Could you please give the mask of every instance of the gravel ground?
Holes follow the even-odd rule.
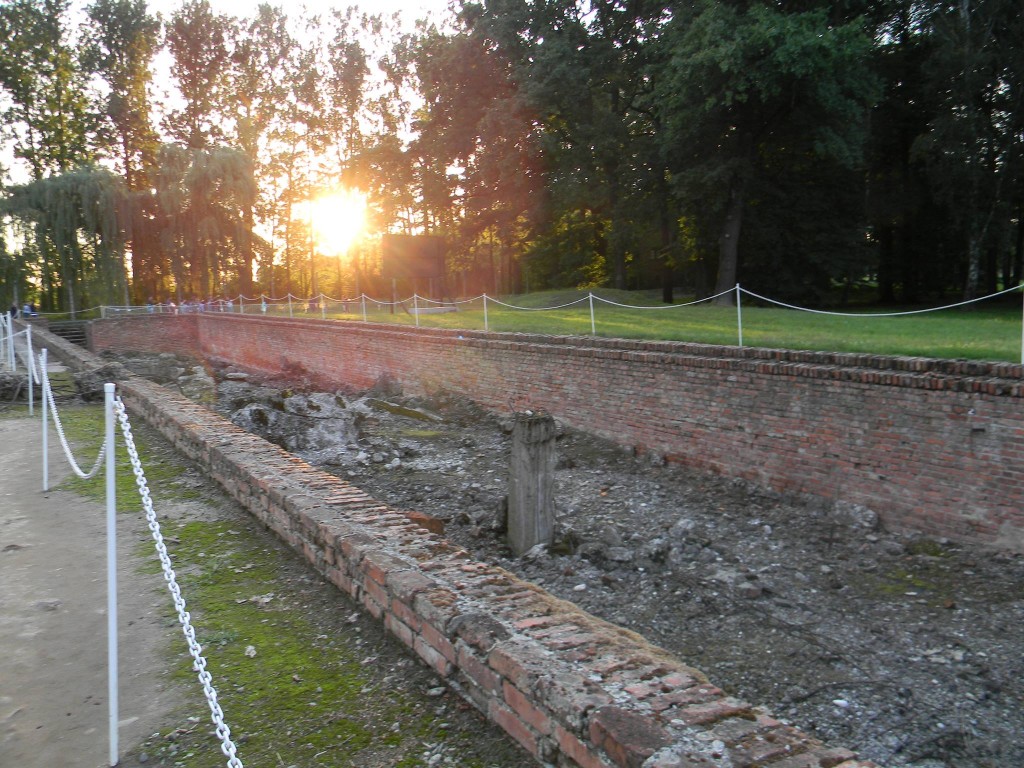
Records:
[[[600,617],[640,633],[706,673],[718,685],[833,744],[847,747],[890,768],[1007,768],[1024,764],[1024,557],[888,532],[873,513],[862,508],[782,495],[752,485],[636,457],[606,441],[560,427],[556,484],[556,543],[514,559],[505,544],[503,531],[512,414],[488,414],[465,400],[440,395],[428,401],[406,398],[386,382],[362,397],[341,393],[297,394],[288,388],[254,386],[229,369],[219,371],[218,409],[233,420],[351,482],[395,508],[417,510],[444,520],[447,537],[483,561],[493,562]],[[213,381],[198,368],[175,381],[189,395],[212,394]]]

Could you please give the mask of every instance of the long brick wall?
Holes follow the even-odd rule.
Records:
[[[495,566],[480,563],[339,478],[316,469],[271,444],[234,426],[208,409],[153,383],[126,374],[117,387],[134,419],[141,416],[342,591],[380,621],[403,644],[542,763],[572,768],[877,768],[846,749],[830,747],[748,703],[728,695],[699,672],[635,634],[600,620]],[[46,333],[44,343],[56,356],[77,368],[98,366],[101,360]]]
[[[383,375],[394,378],[413,394],[442,389],[461,392],[488,408],[504,410],[513,405],[546,410],[569,425],[696,468],[745,479],[779,490],[860,504],[876,512],[888,528],[1022,552],[1024,542],[1024,366],[855,354],[832,354],[677,343],[418,329],[372,324],[209,315],[125,319],[92,323],[93,348],[180,350],[184,343],[200,356],[225,360],[257,373],[301,375],[325,388],[368,387]]]

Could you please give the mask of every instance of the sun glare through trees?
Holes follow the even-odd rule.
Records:
[[[309,214],[315,245],[321,254],[329,256],[345,256],[360,237],[367,235],[367,200],[364,194],[355,190],[341,190],[315,198],[309,205]]]
[[[70,313],[97,306],[235,295],[314,295],[329,288],[389,297],[393,284],[382,275],[381,234],[428,235],[444,243],[446,284],[466,296],[570,288],[660,289],[664,299],[712,296],[739,283],[765,296],[810,306],[867,303],[935,304],[987,295],[1024,279],[1024,18],[1017,0],[959,3],[934,0],[769,2],[572,0],[458,2],[418,24],[424,3],[279,5],[197,0],[0,0],[0,304],[34,302],[43,312]],[[319,190],[334,190],[342,197],[318,202]]]

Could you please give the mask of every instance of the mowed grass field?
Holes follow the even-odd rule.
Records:
[[[715,306],[707,302],[686,306],[686,298],[673,305],[658,304],[658,293],[602,290],[593,303],[593,319],[587,291],[534,293],[496,300],[488,298],[486,312],[481,299],[457,304],[458,311],[434,314],[414,314],[411,301],[395,308],[366,302],[366,320],[373,322],[390,322],[427,327],[563,335],[596,335],[606,337],[667,340],[739,346],[742,321],[742,346],[975,360],[1021,362],[1024,312],[1019,293],[959,308],[891,316],[877,315],[918,310],[922,308],[872,308],[827,314],[746,303],[740,308]],[[363,320],[362,304],[353,301],[346,306],[329,302],[322,312],[295,312],[296,317],[324,316],[328,319]],[[267,314],[279,314],[286,308],[277,305]]]

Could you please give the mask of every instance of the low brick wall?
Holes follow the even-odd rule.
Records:
[[[109,321],[90,322],[86,326],[86,341],[89,349],[95,351],[109,349],[120,350],[124,349],[171,353],[197,357],[201,357],[201,346],[199,338],[199,329],[196,315],[147,315],[130,316]],[[120,337],[125,333],[129,334],[127,338]]]
[[[510,402],[547,411],[568,425],[699,469],[747,479],[782,492],[800,493],[862,505],[876,512],[888,528],[1024,553],[1024,365],[851,354],[833,354],[662,342],[418,329],[388,325],[253,317],[212,313],[180,317],[131,318],[93,323],[93,348],[172,350],[187,341],[198,356],[221,359],[256,373],[301,376],[326,388],[363,388],[388,375],[415,395],[441,389],[463,393],[487,408],[507,410]]]
[[[746,702],[727,695],[702,674],[641,637],[596,618],[497,567],[483,564],[342,480],[314,468],[269,443],[238,428],[207,409],[148,381],[130,376],[116,383],[130,413],[144,418],[324,576],[376,618],[411,651],[543,763],[588,768],[872,768],[847,749],[829,747]],[[61,341],[47,339],[47,344],[60,359],[78,367],[99,365],[98,359]]]

